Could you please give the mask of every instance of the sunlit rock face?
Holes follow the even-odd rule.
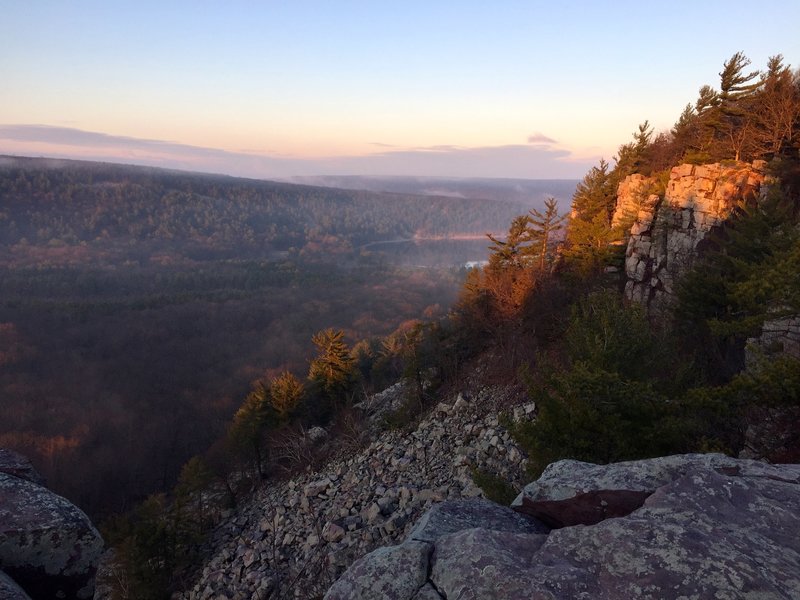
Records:
[[[624,178],[617,187],[617,200],[611,224],[613,228],[622,227],[629,228],[639,213],[654,195],[657,185],[656,179],[639,174],[633,174]]]
[[[512,505],[527,518],[515,519],[505,507],[447,502],[436,507],[400,545],[379,549],[357,561],[330,589],[325,599],[355,598],[375,600],[441,600],[445,598],[512,600],[538,598],[554,600],[640,598],[745,598],[776,599],[800,598],[800,465],[773,465],[714,454],[693,454],[599,466],[566,459],[552,464],[537,481],[530,484]]]
[[[758,196],[765,178],[765,161],[755,161],[751,164],[746,163],[697,165],[684,164],[673,168],[663,198],[654,194],[640,202],[638,212],[631,228],[626,254],[625,269],[627,280],[625,293],[628,298],[654,308],[668,304],[675,291],[676,280],[691,267],[701,248],[700,244],[714,227],[718,227],[727,219],[738,204],[755,200]],[[618,202],[618,213],[622,214],[634,205],[635,194],[627,189]],[[626,185],[633,190],[641,188],[646,184],[633,175]]]

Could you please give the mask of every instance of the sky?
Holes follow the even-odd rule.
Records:
[[[658,131],[669,129],[703,84],[717,85],[723,62],[741,50],[761,69],[769,56],[780,53],[796,68],[800,63],[800,1],[676,0],[656,2],[429,0],[382,1],[230,0],[91,1],[0,0],[0,154],[93,159],[264,178],[318,175],[398,175],[464,177],[579,178],[602,157],[609,160],[645,119]]]

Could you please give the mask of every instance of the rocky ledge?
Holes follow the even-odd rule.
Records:
[[[444,502],[428,512],[400,545],[378,549],[355,562],[327,593],[325,600],[389,600],[496,599],[737,598],[782,599],[800,598],[800,465],[776,465],[709,454],[676,456],[600,466],[572,461],[555,462],[512,503],[515,510],[482,501]]]

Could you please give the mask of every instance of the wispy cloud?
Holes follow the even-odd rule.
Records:
[[[556,140],[545,135],[540,132],[536,132],[528,136],[527,141],[530,144],[544,144],[548,145],[557,143]]]
[[[597,159],[575,159],[569,151],[553,147],[554,140],[539,133],[529,136],[528,144],[476,147],[442,145],[403,149],[375,142],[384,150],[372,155],[319,158],[298,158],[230,151],[189,145],[168,141],[118,136],[70,128],[39,125],[0,125],[0,153],[111,161],[189,170],[204,171],[256,178],[284,178],[313,175],[400,175],[423,176],[541,178],[571,178],[581,176]]]

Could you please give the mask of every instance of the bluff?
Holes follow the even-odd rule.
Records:
[[[758,160],[751,164],[745,163],[695,165],[685,164],[672,168],[663,194],[649,193],[659,185],[655,179],[636,174],[628,176],[619,184],[616,208],[613,218],[614,224],[623,224],[632,220],[625,257],[626,295],[631,300],[642,303],[655,310],[669,303],[674,294],[676,280],[693,265],[711,231],[721,225],[728,218],[737,205],[758,200],[765,182],[765,161]]]

